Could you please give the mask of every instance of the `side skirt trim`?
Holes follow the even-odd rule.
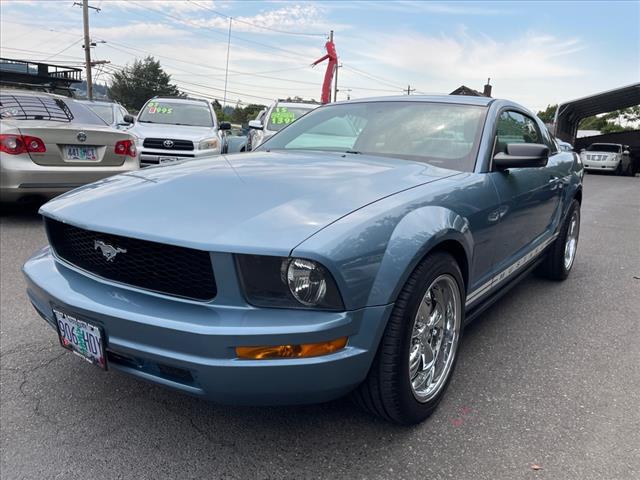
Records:
[[[496,275],[472,292],[468,294],[465,305],[467,308],[472,304],[480,300],[484,295],[490,291],[500,283],[508,279],[543,253],[543,252],[549,245],[555,241],[559,234],[556,233],[519,259]]]

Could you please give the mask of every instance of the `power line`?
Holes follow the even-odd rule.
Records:
[[[307,85],[315,90],[319,86],[318,82],[288,79],[288,78],[268,76],[253,72],[236,72],[237,75],[250,75],[255,77],[262,78],[284,82],[289,82],[303,85]],[[389,93],[398,93],[397,89],[386,89],[366,87],[349,85],[345,85],[344,88],[355,90]],[[260,88],[286,91],[290,92],[292,89],[282,88],[266,87],[259,85],[240,82],[236,80],[234,84],[260,89]],[[117,43],[128,49],[133,49],[136,47],[126,47],[122,44],[110,41],[104,45],[124,53],[130,53],[123,49],[115,47],[110,43]],[[184,73],[184,75],[194,76],[198,75],[193,72],[185,70],[168,63],[164,64]],[[190,62],[185,62],[179,59],[174,59],[175,60],[199,67],[206,68],[206,66]],[[152,52],[144,51],[142,52],[161,57],[173,59],[173,58],[155,54]],[[174,74],[173,77],[178,77],[182,74]],[[304,69],[309,67],[300,67]],[[301,69],[297,67],[295,70]],[[264,99],[268,97],[260,97]],[[230,72],[235,72],[231,69]],[[207,74],[200,74],[204,76]],[[182,81],[178,79],[176,81]],[[234,92],[231,93],[240,93]]]
[[[75,41],[61,50],[45,58],[45,60],[48,60],[61,54],[79,43],[84,39],[80,38],[79,40]]]
[[[217,91],[224,92],[224,89],[220,88],[213,87],[197,83],[179,80],[180,83],[184,84]],[[237,95],[264,100],[272,101],[272,98],[268,97],[261,96],[248,94],[246,93],[229,90],[227,92]],[[122,68],[117,71],[123,71]]]
[[[375,81],[381,84],[392,87],[399,91],[403,91],[405,87],[401,87],[384,79],[355,68],[347,65],[343,65],[344,68],[355,73]]]
[[[299,32],[285,31],[268,27],[250,22],[236,17],[232,19],[237,22],[252,26],[257,28],[283,34],[295,35],[300,36],[323,37],[327,37],[326,33],[309,33]],[[197,3],[191,0],[187,0],[191,3],[202,9],[209,11],[217,15],[228,19],[233,18],[225,14],[217,11],[211,8]]]
[[[141,4],[137,2],[130,0],[131,3],[139,7],[155,13],[155,14],[169,18],[195,27],[199,29],[206,29],[218,35],[223,35],[226,39],[226,35],[218,31],[213,27],[208,26],[195,23],[187,19],[173,15],[169,13],[159,11]],[[290,54],[288,55],[279,54],[280,56],[294,58],[297,60],[300,58],[308,58],[304,55],[294,51],[256,41],[243,38],[236,35],[232,35],[232,38],[244,42],[255,44],[275,50]]]

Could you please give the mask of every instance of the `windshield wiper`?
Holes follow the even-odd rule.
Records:
[[[143,123],[157,123],[149,120],[148,120],[138,120],[138,122]]]
[[[362,152],[353,150],[348,150],[343,153],[354,154],[362,154]]]

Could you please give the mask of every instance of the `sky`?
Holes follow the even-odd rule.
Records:
[[[319,99],[326,63],[313,68],[309,65],[323,54],[328,31],[333,30],[341,68],[338,73],[339,99],[401,94],[410,85],[418,94],[449,93],[462,84],[480,90],[490,76],[494,97],[512,99],[535,111],[554,104],[640,81],[640,1],[496,2],[385,1],[207,0],[91,0],[89,4],[101,9],[89,14],[93,59],[111,61],[106,67],[97,67],[93,80],[108,84],[112,73],[139,58],[153,55],[181,89],[194,96],[223,99],[229,23],[232,17],[226,100],[230,105],[237,102],[269,104],[272,99],[292,96]],[[71,0],[0,0],[0,56],[80,66],[84,58],[82,47],[82,9]]]

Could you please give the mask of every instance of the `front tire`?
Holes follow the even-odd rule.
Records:
[[[395,423],[408,425],[421,422],[433,413],[444,394],[454,370],[464,319],[465,288],[459,266],[452,256],[443,252],[435,252],[426,256],[411,274],[398,297],[367,378],[353,394],[356,403],[373,414]]]
[[[540,265],[537,271],[541,276],[554,280],[561,281],[567,278],[574,264],[578,244],[580,224],[580,203],[574,199],[570,207],[559,235],[548,251],[546,257]]]
[[[620,160],[615,170],[615,175],[616,175],[620,176],[624,174],[623,170],[622,161],[623,160]]]
[[[626,172],[627,176],[635,177],[635,169],[634,162],[630,160],[628,164]]]

